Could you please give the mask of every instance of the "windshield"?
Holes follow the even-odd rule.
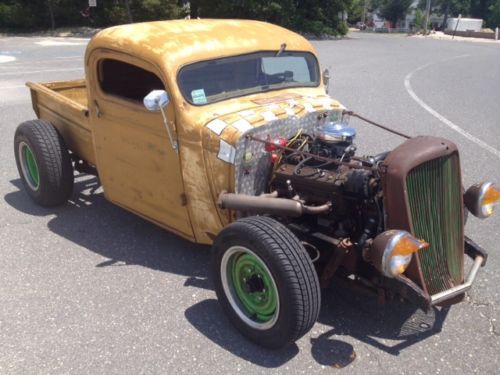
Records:
[[[276,57],[276,52],[261,52],[200,62],[183,67],[180,72],[178,78],[179,87],[185,99],[192,104],[201,105],[215,102],[235,97],[267,91],[291,87],[319,86],[319,69],[317,61],[313,54],[305,52],[290,52],[284,51]]]

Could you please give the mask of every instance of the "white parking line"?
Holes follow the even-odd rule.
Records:
[[[413,74],[435,64],[441,63],[460,58],[468,57],[470,55],[460,55],[449,59],[443,60],[436,62],[426,64],[419,67],[407,75],[404,80],[404,85],[409,95],[423,108],[433,116],[450,128],[463,136],[472,142],[496,156],[500,159],[500,151],[491,146],[485,142],[472,135],[436,111],[416,95],[411,86],[410,80]]]
[[[13,56],[7,55],[0,55],[0,63],[11,62],[16,60],[17,59]]]
[[[0,86],[0,90],[8,89],[12,89],[27,88],[27,86],[25,85],[16,85],[12,86],[3,86],[5,87]]]
[[[83,59],[83,56],[77,55],[79,56],[69,56],[55,57],[55,59]]]
[[[67,41],[47,40],[43,40],[45,41],[35,42],[35,44],[40,45],[44,47],[55,46],[73,46],[86,45],[88,41],[82,42],[73,42]]]
[[[0,63],[0,72],[5,70],[14,69],[22,67],[33,67],[33,60],[17,60],[4,65]],[[83,61],[83,56],[71,56],[69,57],[54,57],[49,59],[45,59],[42,61],[38,61],[38,66],[43,65],[58,63],[62,60],[69,61]]]
[[[55,69],[39,70],[27,71],[7,72],[0,72],[0,76],[19,75],[22,73],[22,75],[31,74],[41,73],[50,72],[57,72],[78,71],[83,71],[82,67],[78,68],[73,68]]]

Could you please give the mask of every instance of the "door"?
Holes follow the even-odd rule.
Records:
[[[144,217],[191,239],[193,234],[185,199],[179,158],[177,153],[172,147],[160,112],[149,112],[143,105],[143,98],[153,89],[168,89],[160,77],[159,70],[145,62],[127,55],[122,55],[108,51],[95,51],[90,58],[89,106],[99,175],[107,199]],[[175,124],[175,115],[172,102],[166,111],[171,124]]]

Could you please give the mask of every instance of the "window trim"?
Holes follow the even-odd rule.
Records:
[[[185,64],[178,69],[176,76],[176,83],[179,91],[183,99],[187,101],[191,106],[200,107],[218,103],[228,100],[254,95],[276,91],[285,90],[295,88],[317,88],[322,84],[321,70],[317,56],[312,51],[294,50],[286,50],[286,52],[291,52],[307,54],[311,56],[316,63],[317,70],[315,71],[318,78],[316,86],[312,84],[307,86],[302,85],[298,85],[276,88],[271,88],[266,90],[249,93],[244,93],[227,98],[223,98],[212,102],[196,104],[189,98],[185,96],[180,84],[180,75],[184,68],[195,64],[217,60],[263,53],[275,53],[278,51],[272,50],[259,50],[241,54],[224,56],[196,61]]]
[[[113,60],[133,66],[149,72],[157,76],[163,85],[162,89],[169,92],[168,87],[162,73],[162,70],[155,65],[129,54],[109,49],[98,49],[92,53],[97,55],[93,58],[94,62],[93,66],[94,86],[98,96],[107,101],[116,105],[131,106],[137,109],[141,109],[145,112],[149,113],[141,101],[137,101],[121,96],[108,93],[103,90],[101,86],[100,75],[101,75],[100,64],[105,60]]]

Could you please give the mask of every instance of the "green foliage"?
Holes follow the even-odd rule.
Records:
[[[195,0],[191,2],[191,14],[193,17],[210,18],[227,18],[264,20],[273,23],[302,32],[309,33],[319,36],[324,34],[337,35],[344,35],[347,31],[347,27],[343,21],[338,17],[338,13],[347,9],[352,0],[238,0],[219,0],[215,2],[212,0]]]
[[[470,0],[470,15],[475,18],[480,18],[484,20],[488,20],[490,17],[490,10],[491,6],[495,3],[495,0]]]
[[[173,19],[181,17],[181,10],[176,1],[168,0],[142,0],[140,1],[130,1],[131,5],[130,5],[133,16],[135,21],[146,21],[166,19]]]
[[[415,17],[414,24],[415,22],[415,27],[420,30],[423,30],[425,26],[425,15],[423,11],[419,8],[417,8],[415,13]]]
[[[51,7],[56,27],[73,26],[92,26],[99,27],[130,22],[125,6],[127,0],[97,0],[97,7],[91,9],[91,17],[86,17],[82,15],[88,6],[88,0],[0,0],[0,27],[7,29],[28,31],[36,29],[51,28]],[[178,18],[184,15],[181,7],[176,0],[128,0],[134,22]]]
[[[432,0],[431,5],[432,11],[439,14],[445,14],[451,17],[456,17],[460,14],[465,17],[469,16],[470,14],[471,0]],[[419,4],[419,8],[425,11],[426,4],[426,0],[420,0]]]
[[[472,17],[478,18],[482,18],[485,22],[485,26],[493,29],[500,26],[500,0],[470,0],[470,13]]]
[[[500,27],[500,0],[496,0],[490,7],[489,9],[490,11],[490,15],[488,19],[487,20],[487,26],[493,29],[497,27]]]
[[[394,28],[396,22],[404,18],[413,0],[373,0],[372,5],[374,9],[377,9],[377,13],[382,17],[392,23]]]
[[[354,24],[362,19],[363,9],[365,1],[367,2],[369,0],[352,0],[348,7],[347,6],[348,17],[348,21],[350,24]]]
[[[456,17],[460,14],[464,17],[479,18],[484,20],[486,27],[494,28],[500,26],[500,0],[432,0],[432,11],[445,16],[445,20],[449,17]],[[426,0],[420,0],[418,8],[425,9]]]
[[[469,16],[470,14],[471,0],[436,0],[436,7],[432,7],[438,12],[444,15],[443,23],[442,25],[443,29],[447,27],[447,21],[449,17],[456,17],[460,14],[465,17]]]
[[[220,0],[215,2],[212,0],[196,0],[191,2],[191,14],[193,17],[210,18],[222,18],[251,19],[264,20],[285,26],[289,26],[292,22],[291,18],[294,12],[295,4],[295,0],[268,1],[264,0]]]
[[[97,7],[91,9],[90,17],[85,16],[85,11],[88,6],[88,0],[0,0],[0,25],[6,29],[27,30],[50,28],[53,20],[56,27],[85,25],[99,27],[117,24],[154,20],[179,18],[185,16],[186,9],[181,6],[183,2],[179,0],[97,0]],[[309,33],[319,36],[324,34],[337,35],[343,35],[347,33],[347,26],[338,14],[346,10],[351,12],[356,17],[360,17],[360,2],[365,0],[207,0],[190,0],[191,16],[205,18],[231,18],[263,20],[302,32]]]
[[[41,7],[40,4],[31,4],[31,1],[21,0],[0,0],[0,27],[5,28],[16,28],[21,27],[28,28],[32,28],[36,26],[38,22],[36,14],[40,11]]]

